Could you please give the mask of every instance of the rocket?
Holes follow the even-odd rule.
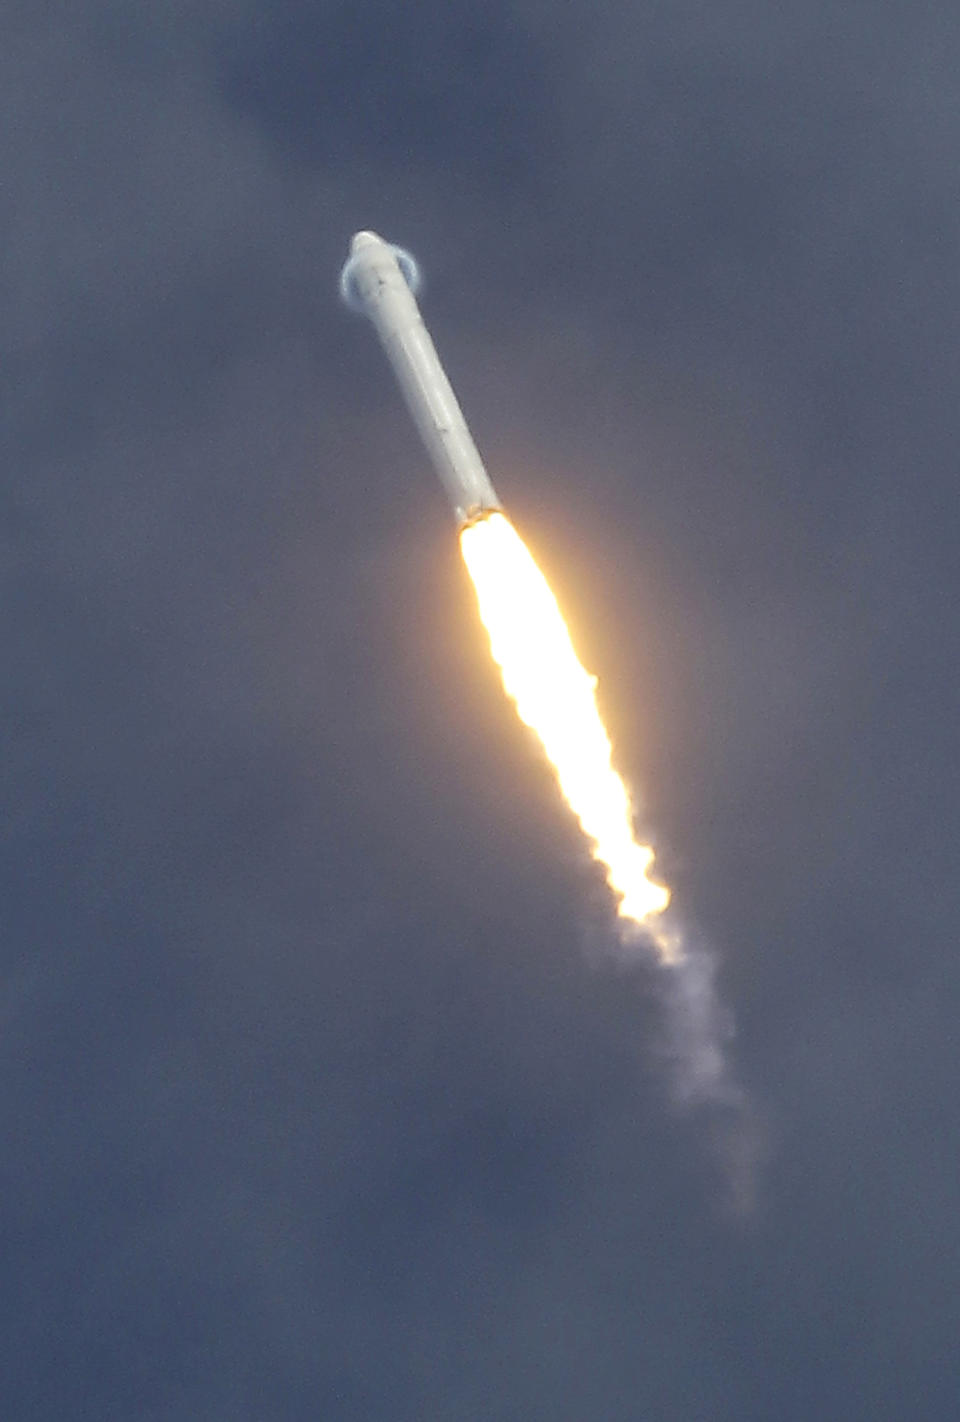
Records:
[[[360,231],[351,239],[350,254],[341,274],[340,291],[348,306],[372,320],[419,433],[452,506],[459,527],[471,524],[501,506],[414,298],[420,281],[416,263],[409,253],[389,243],[371,231]]]

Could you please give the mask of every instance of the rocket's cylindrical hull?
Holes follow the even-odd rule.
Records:
[[[409,282],[416,270],[411,259],[372,232],[359,232],[352,238],[351,253],[342,275],[341,288],[349,303],[371,318],[394,371],[408,407],[450,501],[459,524],[466,523],[488,511],[501,507],[421,315]]]

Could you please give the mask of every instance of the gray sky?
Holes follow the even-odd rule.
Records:
[[[954,1419],[958,1288],[958,636],[958,22],[953,5],[557,4],[48,3],[9,0],[0,24],[4,732],[0,1116],[3,1416],[189,1422],[430,1418],[579,1422]],[[673,1103],[654,978],[616,959],[603,887],[542,762],[499,692],[446,513],[369,327],[338,305],[337,278],[351,232],[367,225],[411,248],[425,271],[424,310],[500,492],[557,587],[685,918],[718,954],[721,990],[738,1023],[731,1063],[751,1097],[766,1156],[755,1209],[744,1219],[724,1206],[722,1121]]]

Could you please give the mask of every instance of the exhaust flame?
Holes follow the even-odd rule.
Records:
[[[460,547],[478,597],[480,616],[490,636],[492,655],[500,668],[505,691],[515,703],[521,720],[537,734],[554,768],[563,794],[592,845],[592,855],[606,867],[607,881],[619,900],[619,916],[645,926],[669,904],[669,890],[647,877],[655,856],[652,848],[634,839],[630,799],[625,785],[611,763],[611,744],[596,704],[596,680],[581,665],[553,593],[522,539],[504,515],[494,513],[462,529]],[[656,931],[650,936],[663,962],[676,962],[680,949],[671,936]]]
[[[520,719],[535,731],[551,761],[564,796],[591,843],[593,857],[605,866],[607,881],[617,899],[621,925],[617,938],[626,951],[642,944],[653,949],[665,971],[659,979],[665,1019],[658,1049],[670,1060],[675,1098],[687,1106],[711,1109],[729,1205],[740,1215],[750,1214],[755,1197],[763,1140],[750,1101],[732,1074],[724,1050],[734,1028],[716,993],[714,957],[669,913],[670,891],[650,878],[654,856],[652,848],[635,840],[629,794],[611,762],[611,745],[596,704],[596,681],[580,664],[554,595],[522,540],[505,516],[493,512],[461,530],[461,548],[507,694],[515,702]]]

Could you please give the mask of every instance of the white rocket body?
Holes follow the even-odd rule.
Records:
[[[341,275],[341,290],[348,304],[371,318],[394,371],[408,407],[461,526],[501,506],[413,296],[418,273],[412,258],[374,233],[362,230],[352,238],[350,255]]]

